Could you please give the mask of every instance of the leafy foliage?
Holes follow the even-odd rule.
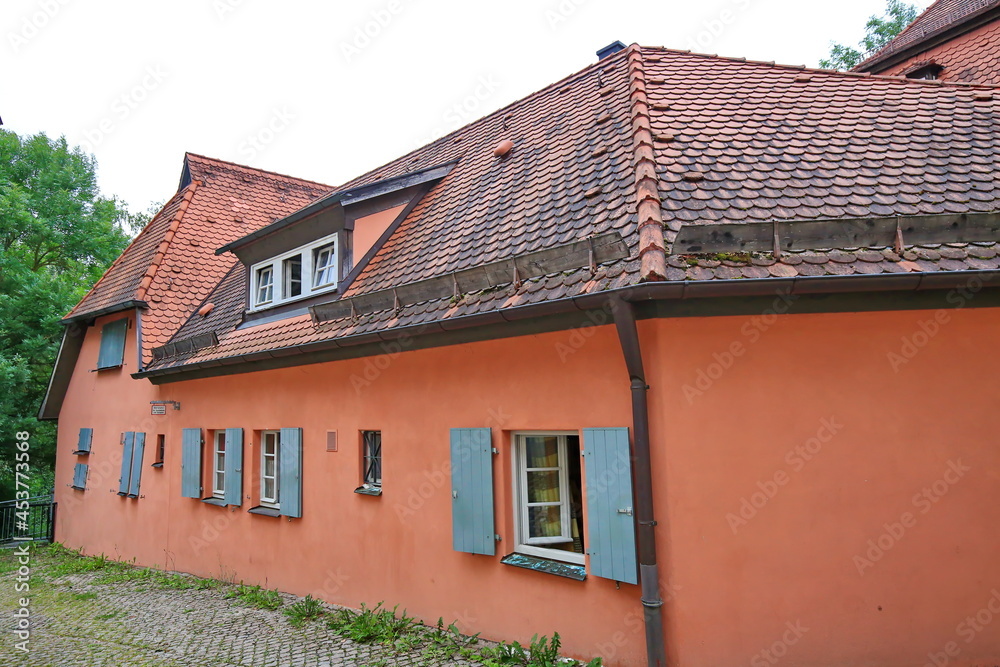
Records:
[[[918,17],[916,7],[898,0],[888,0],[885,13],[881,17],[874,15],[869,18],[865,27],[865,35],[859,43],[858,48],[832,42],[829,58],[820,60],[820,67],[827,69],[849,70],[861,63],[864,59],[882,48]]]
[[[322,602],[314,598],[309,594],[303,599],[298,601],[289,606],[284,612],[291,625],[295,627],[301,627],[305,622],[315,620],[320,618],[326,614]]]
[[[0,446],[0,500],[13,497],[13,434],[24,430],[31,434],[31,468],[38,473],[33,482],[35,494],[51,492],[51,474],[55,450],[55,424],[38,422],[36,418],[63,333],[59,321],[86,292],[127,245],[130,232],[145,224],[148,214],[130,214],[120,200],[100,196],[96,186],[96,161],[78,148],[71,149],[63,138],[51,141],[44,133],[24,138],[0,128],[0,433],[5,434]]]
[[[277,591],[264,589],[260,585],[250,586],[241,583],[233,590],[226,593],[225,597],[238,600],[244,604],[261,609],[275,610],[281,607],[283,603],[281,598]]]

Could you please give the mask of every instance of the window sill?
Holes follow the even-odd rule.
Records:
[[[216,506],[223,507],[227,506],[227,503],[223,499],[211,497],[200,499],[203,503]]]
[[[91,451],[87,450],[77,450],[72,453],[74,455],[89,455]]]
[[[584,566],[561,562],[518,553],[511,553],[501,559],[501,563],[513,566],[572,579],[578,581],[586,580],[586,570]]]
[[[158,468],[162,468],[163,467],[163,463],[161,462],[152,463],[150,467]]]
[[[73,486],[70,487],[75,490],[85,491],[86,489],[86,487]]]
[[[276,508],[261,506],[257,506],[247,510],[249,513],[263,516],[276,517],[281,517],[280,510]]]
[[[121,369],[123,366],[123,364],[119,364],[114,366],[99,367],[95,368],[93,372],[98,372],[110,370]]]
[[[358,494],[373,496],[382,496],[382,490],[381,486],[373,486],[367,484],[357,488],[354,492]]]

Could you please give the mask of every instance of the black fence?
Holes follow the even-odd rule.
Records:
[[[0,544],[9,544],[21,541],[53,541],[54,536],[56,505],[52,496],[40,496],[22,500],[0,501]]]

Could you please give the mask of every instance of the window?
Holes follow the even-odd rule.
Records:
[[[165,434],[158,434],[156,437],[156,454],[154,463],[150,466],[158,468],[162,468],[165,454]]]
[[[261,435],[261,457],[260,502],[261,506],[276,508],[279,502],[278,470],[279,448],[279,439],[280,435],[278,431],[264,431]]]
[[[261,309],[335,290],[337,283],[337,238],[335,234],[254,265],[250,274],[254,276],[252,309]],[[276,283],[280,289],[275,289]]]
[[[129,323],[129,319],[125,318],[104,325],[102,329],[97,369],[101,370],[121,367],[123,363],[126,334]]]
[[[226,452],[226,432],[223,430],[215,431],[212,464],[212,496],[216,498],[224,498],[226,486],[225,462]]]
[[[934,80],[938,79],[940,74],[944,69],[941,65],[935,64],[928,64],[905,74],[905,77],[910,79],[927,80]]]
[[[336,282],[335,267],[335,245],[331,244],[314,250],[313,259],[314,272],[313,277],[313,287],[322,287]]]
[[[273,266],[266,266],[257,270],[256,275],[256,288],[255,305],[262,305],[270,303],[273,299]]]
[[[362,431],[362,486],[355,490],[359,493],[366,493],[370,495],[380,495],[382,482],[381,431]]]
[[[527,433],[516,435],[514,445],[514,511],[517,534],[517,551],[531,555],[582,564],[584,560],[582,521],[582,491],[579,437],[575,434],[551,433]]]

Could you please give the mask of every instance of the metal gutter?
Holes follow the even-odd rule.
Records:
[[[304,345],[295,345],[263,352],[270,358],[296,356],[387,341],[392,341],[496,324],[501,321],[511,323],[547,316],[607,308],[616,297],[635,304],[657,300],[678,301],[724,297],[772,296],[780,294],[808,295],[867,292],[939,290],[970,286],[974,280],[986,285],[996,280],[1000,285],[1000,270],[977,270],[940,273],[861,275],[749,279],[717,281],[696,281],[647,283],[539,303],[494,310],[461,317],[320,341]],[[170,375],[180,375],[203,368],[237,365],[246,359],[244,354],[137,373],[134,378],[157,378]]]
[[[647,650],[647,665],[654,667],[665,667],[666,663],[662,608],[654,529],[657,523],[654,517],[653,493],[650,448],[648,400],[647,394],[650,387],[646,382],[636,321],[634,305],[618,297],[612,301],[612,313],[629,376],[632,406],[632,429],[631,448],[637,528],[639,571]],[[661,487],[661,495],[666,496],[665,492]]]

